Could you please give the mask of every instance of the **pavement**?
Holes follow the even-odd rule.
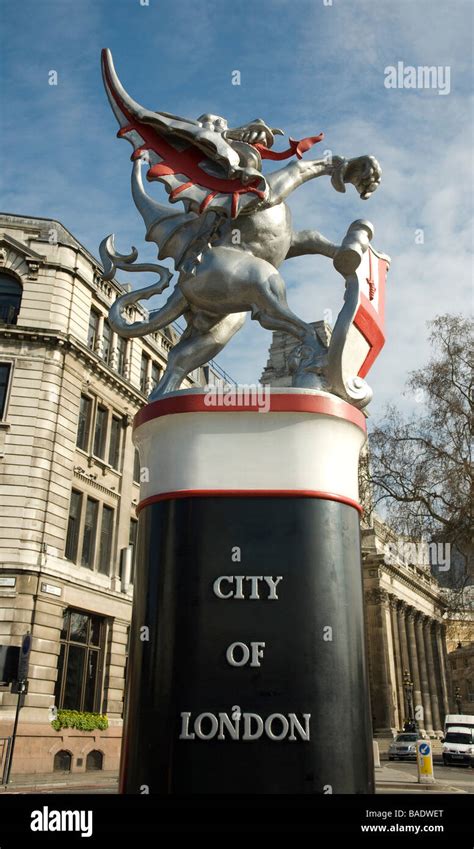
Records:
[[[417,767],[415,761],[397,762],[392,762],[381,760],[381,767],[375,770],[376,794],[436,793],[441,794],[453,793],[458,794],[474,793],[474,773],[470,768],[454,767],[446,767],[441,763],[434,763],[433,768],[435,782],[431,784],[418,784]]]
[[[382,759],[380,768],[375,769],[376,789],[377,794],[435,793],[440,794],[452,793],[459,794],[474,793],[474,770],[460,767],[445,767],[439,762],[434,764],[435,784],[418,785],[416,765],[414,761],[392,762]],[[51,794],[118,794],[118,773],[91,773],[66,774],[53,777],[49,774],[44,774],[13,776],[8,786],[0,785],[0,792],[20,794],[36,793]]]
[[[94,773],[86,773],[64,774],[60,776],[53,776],[49,774],[12,775],[8,786],[0,785],[0,792],[11,793],[53,793],[57,794],[66,793],[103,793],[118,794],[118,772]]]

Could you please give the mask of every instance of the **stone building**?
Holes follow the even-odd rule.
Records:
[[[18,645],[29,630],[33,638],[29,664],[29,688],[20,715],[19,732],[14,752],[13,773],[96,769],[117,770],[119,759],[125,667],[133,588],[133,555],[137,531],[136,507],[139,493],[139,463],[132,441],[132,419],[163,372],[175,330],[170,328],[145,339],[124,340],[113,332],[107,320],[108,308],[123,289],[117,282],[103,282],[99,263],[58,221],[4,214],[0,216],[0,645]],[[107,714],[109,727],[103,730],[52,729],[52,707]],[[17,697],[5,686],[0,691],[0,777],[7,739],[11,735]],[[213,364],[192,374],[187,387],[221,379]],[[139,306],[129,315],[133,321],[146,315]]]
[[[374,516],[371,527],[362,527],[362,556],[372,713],[375,736],[390,736],[394,732],[402,729],[409,712],[404,677],[406,671],[413,686],[411,696],[414,715],[421,730],[430,736],[442,736],[445,714],[450,712],[453,705],[449,666],[447,660],[445,607],[444,598],[437,581],[431,573],[429,562],[422,564],[418,558],[404,556],[404,548],[386,525]]]
[[[446,605],[442,589],[430,570],[429,558],[408,557],[414,546],[404,546],[383,522],[376,517],[367,520],[370,511],[366,509],[361,522],[362,552],[367,648],[374,736],[390,738],[402,729],[410,713],[414,713],[421,730],[433,737],[442,735],[445,714],[453,708],[453,692],[446,650]],[[285,333],[274,332],[268,360],[261,379],[263,383],[281,387],[290,385],[291,352],[295,347],[295,340]],[[324,344],[329,344],[331,328],[323,322],[314,322],[313,326]],[[370,493],[362,493],[362,504],[369,508]],[[405,672],[412,687],[407,691],[404,681]],[[413,704],[410,712],[408,700]]]
[[[474,643],[471,630],[469,636],[471,638],[464,643],[459,642],[456,648],[452,651],[448,653],[448,659],[451,675],[452,684],[454,696],[454,705],[456,708],[456,713],[474,715]]]

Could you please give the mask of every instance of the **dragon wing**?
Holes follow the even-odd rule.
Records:
[[[150,165],[147,177],[148,181],[159,180],[164,186],[172,204],[182,200],[186,214],[202,215],[211,211],[227,218],[234,218],[246,208],[266,197],[267,187],[264,175],[255,172],[255,179],[243,181],[245,169],[239,165],[240,157],[236,150],[226,141],[221,132],[203,127],[199,121],[183,118],[169,113],[151,111],[144,108],[130,97],[121,84],[116,74],[110,50],[104,49],[102,53],[102,70],[105,89],[113,111],[121,127],[117,136],[126,138],[134,148],[132,159],[144,158]]]

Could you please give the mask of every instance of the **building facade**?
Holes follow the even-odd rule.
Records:
[[[132,601],[140,470],[132,439],[132,418],[162,375],[176,331],[171,327],[144,339],[125,340],[113,332],[107,320],[108,308],[124,289],[116,282],[103,282],[99,263],[59,222],[2,214],[0,218],[0,644],[19,646],[25,633],[31,632],[32,646],[29,662],[29,688],[22,707],[11,774],[118,769],[128,637]],[[106,714],[109,728],[87,731],[52,727],[55,709]],[[14,719],[17,697],[6,687],[0,688],[0,773]],[[221,379],[213,364],[197,371],[185,382],[187,387]],[[145,317],[146,312],[138,307],[129,312],[131,321]]]
[[[404,727],[405,722],[413,717],[421,730],[431,737],[442,737],[445,715],[452,710],[453,692],[447,655],[445,606],[444,598],[437,581],[431,573],[429,563],[422,564],[403,557],[403,547],[397,545],[397,538],[384,523],[374,517],[370,528],[362,525],[362,554],[369,670],[374,736],[390,736]]]
[[[455,712],[463,714],[474,715],[474,642],[472,638],[472,628],[468,639],[464,644],[460,642],[454,650],[448,653],[448,659],[451,675],[454,697],[454,702]]]

